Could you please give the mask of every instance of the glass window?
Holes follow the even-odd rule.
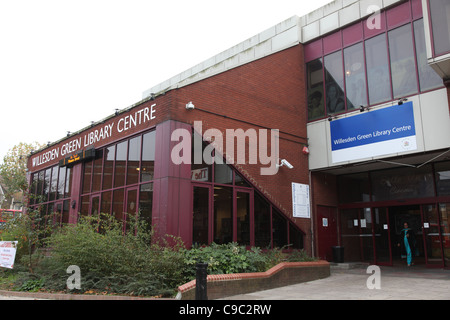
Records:
[[[342,203],[365,202],[370,201],[370,190],[369,177],[367,173],[358,173],[356,174],[344,175],[338,177],[338,192],[339,202]]]
[[[84,165],[83,184],[83,194],[90,193],[91,189],[92,173],[93,161],[89,161],[91,162],[86,162]]]
[[[218,244],[222,244],[232,242],[233,238],[233,223],[232,219],[233,213],[233,195],[232,188],[224,187],[217,187],[217,185],[214,189],[214,242]]]
[[[43,195],[43,201],[46,202],[48,201],[50,189],[51,180],[51,169],[46,169],[48,170],[45,170],[44,190]]]
[[[406,199],[417,198],[434,197],[434,186],[432,170],[430,165],[427,165],[420,168],[399,168],[376,171],[371,173],[372,194],[372,201],[379,201],[399,199]]]
[[[138,188],[131,188],[126,191],[126,204],[125,209],[126,207],[125,216],[126,217],[125,224],[126,232],[128,232],[132,230],[130,227],[130,221],[133,221],[133,219],[136,219],[137,213]]]
[[[450,52],[450,2],[447,0],[430,0],[429,3],[432,29],[433,33],[433,39],[435,55],[438,55]]]
[[[193,181],[212,182],[212,165],[206,163],[203,154],[204,156],[205,145],[202,141],[202,137],[199,134],[195,133],[193,135],[193,139],[191,153],[191,178]],[[202,148],[196,148],[197,145],[202,146]]]
[[[56,166],[52,168],[51,184],[50,191],[50,199],[48,200],[52,201],[56,200],[57,195],[58,179],[58,167]]]
[[[156,143],[156,132],[152,131],[143,135],[143,149],[142,153],[141,176],[141,182],[145,182],[153,180],[154,172],[154,167]]]
[[[104,165],[103,180],[103,190],[110,189],[112,188],[113,176],[114,165],[115,157],[115,146],[112,146],[105,149]]]
[[[102,173],[103,169],[103,150],[99,150],[97,151],[96,152],[96,158],[93,163],[93,175],[92,192],[96,192],[101,190]]]
[[[222,160],[222,156],[218,154],[217,150],[216,153],[214,164],[214,179],[215,183],[226,184],[232,184],[233,182],[233,171],[225,162],[225,160]]]
[[[138,183],[140,174],[139,175],[140,168],[141,146],[141,136],[139,136],[134,138],[129,141],[128,157],[127,178],[127,185],[134,184]]]
[[[287,245],[288,243],[288,237],[287,228],[288,226],[287,221],[279,211],[275,209],[273,209],[272,216],[273,238],[273,247],[276,248],[281,248]]]
[[[127,152],[127,146],[128,142],[124,140],[124,142],[118,144],[116,148],[116,156],[115,171],[114,186],[117,187],[124,186],[125,184],[125,172],[126,168]]]
[[[67,168],[66,171],[66,175],[65,192],[65,198],[69,198],[71,195],[71,190],[73,174],[73,170],[71,168]]]
[[[111,212],[112,193],[113,192],[109,191],[107,192],[103,192],[101,196],[101,208],[100,206],[101,213],[108,214],[112,213]]]
[[[115,190],[113,196],[113,210],[112,214],[118,221],[122,221],[123,220],[124,210],[124,190],[122,189],[118,189],[120,190]]]
[[[437,192],[438,196],[445,196],[450,195],[450,162],[442,162],[444,163],[439,163],[435,164],[435,168],[436,182]]]
[[[241,175],[239,175],[236,171],[235,173],[235,185],[238,186],[246,187],[250,187],[250,185],[243,179]]]
[[[308,107],[308,120],[312,120],[324,117],[325,116],[324,99],[323,84],[323,80],[322,59],[318,59],[307,64],[307,85]]]
[[[39,197],[38,201],[41,202],[42,202],[42,198],[44,182],[44,177],[45,173],[44,171],[40,171],[38,175],[38,179],[37,192],[36,194],[42,197]]]
[[[369,91],[369,100],[371,105],[387,101],[391,99],[391,86],[389,72],[389,64],[387,46],[386,37],[385,33],[365,41],[368,85]]]
[[[61,221],[63,225],[65,225],[69,223],[70,215],[70,202],[69,200],[65,200],[63,203],[62,221]]]
[[[389,39],[392,83],[394,95],[394,99],[417,93],[418,89],[417,87],[416,66],[414,56],[414,52],[411,25],[409,24],[390,31],[388,35]]]
[[[89,212],[90,200],[90,196],[82,196],[81,198],[81,202],[80,215],[84,216],[88,216]]]
[[[362,42],[344,49],[345,78],[346,82],[347,109],[352,109],[367,105],[366,78],[364,63],[364,52]]]
[[[59,170],[58,191],[57,189],[57,198],[60,199],[64,198],[64,194],[66,178],[66,167],[60,167]]]
[[[303,247],[303,236],[302,232],[294,225],[295,224],[289,223],[289,240],[290,248],[297,249],[302,249]]]
[[[327,114],[333,114],[345,111],[345,107],[344,86],[342,53],[343,52],[339,51],[324,57],[325,71],[326,98]]]
[[[247,192],[237,192],[236,198],[237,212],[237,243],[244,245],[250,245],[250,194]]]
[[[271,226],[270,219],[270,204],[266,201],[258,194],[255,193],[254,200],[254,207],[255,241],[255,246],[262,248],[271,248],[271,234],[270,230]]]
[[[144,184],[140,186],[139,204],[140,214],[140,219],[141,219],[147,224],[148,228],[150,228],[152,224],[152,215],[153,193],[153,183],[147,183],[149,184]]]
[[[193,194],[193,244],[203,245],[209,243],[208,235],[209,225],[209,188],[199,187],[194,187]]]
[[[424,29],[423,18],[414,22],[414,30],[416,50],[419,78],[420,90],[424,91],[436,88],[442,86],[443,84],[442,78],[428,65],[427,58]]]
[[[38,181],[39,174],[38,173],[34,173],[32,179],[32,183],[30,187],[30,203],[31,205],[35,204],[36,200],[37,191]]]

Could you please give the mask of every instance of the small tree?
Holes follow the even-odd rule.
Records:
[[[35,209],[28,209],[26,214],[16,216],[7,221],[5,225],[0,230],[0,241],[18,241],[16,256],[16,261],[20,261],[28,266],[30,273],[33,273],[33,268],[36,263],[33,259],[33,254],[35,250],[44,246],[45,239],[49,234],[50,225],[46,223],[47,217],[41,215],[40,207]]]
[[[44,146],[36,142],[35,142],[30,144],[26,143],[20,143],[9,150],[6,156],[4,157],[3,162],[0,166],[0,176],[2,177],[3,183],[6,188],[5,195],[7,198],[12,197],[14,193],[26,191],[28,186],[26,174],[28,156],[32,150],[38,150]]]

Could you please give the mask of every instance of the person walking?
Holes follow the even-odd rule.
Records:
[[[404,228],[401,230],[400,235],[400,240],[398,244],[399,247],[401,247],[402,257],[406,257],[408,267],[412,265],[413,265],[413,257],[415,250],[415,236],[413,231],[409,226],[407,222],[404,222]]]

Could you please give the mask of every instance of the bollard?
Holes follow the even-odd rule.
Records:
[[[196,268],[196,284],[195,299],[198,300],[208,300],[207,295],[207,268],[208,264],[204,263],[197,263]]]

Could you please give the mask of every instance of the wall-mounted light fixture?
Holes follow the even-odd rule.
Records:
[[[188,110],[192,110],[196,107],[195,106],[192,102],[191,100],[187,105],[186,103],[186,109]]]
[[[405,102],[409,100],[406,98],[402,98],[398,100],[398,105],[403,105],[404,101]]]
[[[330,122],[337,119],[338,117],[334,115],[328,115],[328,121]]]
[[[360,111],[361,113],[365,111],[369,111],[370,110],[369,106],[364,107],[364,106],[361,105],[360,107]]]

